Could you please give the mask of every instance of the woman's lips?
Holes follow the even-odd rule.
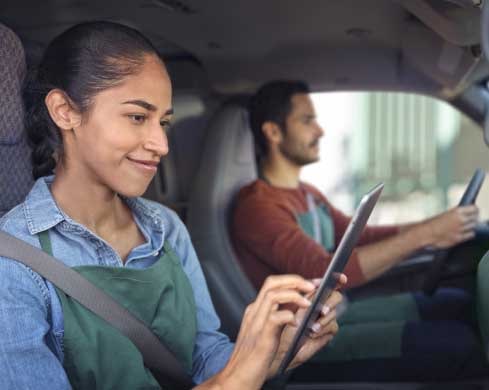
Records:
[[[156,172],[159,162],[160,161],[144,160],[139,160],[127,157],[129,161],[131,161],[134,165],[143,170],[146,172],[150,172],[152,173]]]

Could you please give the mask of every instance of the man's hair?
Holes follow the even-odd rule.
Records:
[[[304,81],[286,80],[278,80],[264,84],[250,100],[249,106],[250,120],[250,124],[254,137],[258,155],[265,155],[268,151],[268,142],[262,130],[263,124],[268,121],[278,124],[282,132],[286,132],[286,117],[290,114],[292,107],[291,99],[294,94],[306,94],[310,91],[308,86]]]

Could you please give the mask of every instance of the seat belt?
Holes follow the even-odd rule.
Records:
[[[322,245],[321,229],[319,217],[315,202],[313,197],[311,193],[310,192],[306,192],[306,198],[308,207],[308,211],[311,213],[313,222],[313,231],[314,239],[318,244]]]
[[[27,266],[52,283],[88,309],[111,324],[132,341],[142,354],[144,363],[152,372],[159,383],[174,389],[189,389],[195,386],[193,381],[173,354],[145,324],[110,296],[72,269],[41,250],[7,233],[0,231],[0,256],[17,261]]]

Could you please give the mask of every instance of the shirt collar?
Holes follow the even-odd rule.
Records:
[[[65,216],[58,207],[51,193],[49,188],[55,176],[48,176],[37,179],[33,187],[27,196],[23,204],[24,213],[25,215],[29,232],[33,235],[45,230],[49,229],[61,222],[65,220]]]
[[[51,228],[64,221],[66,221],[72,224],[77,224],[59,208],[50,190],[50,186],[54,179],[54,175],[38,178],[24,201],[23,206],[29,232],[33,235]],[[152,232],[163,233],[158,235],[164,242],[164,222],[159,209],[148,202],[144,202],[141,198],[129,198],[122,196],[121,197],[131,209],[134,214],[142,223],[146,228],[151,227]]]

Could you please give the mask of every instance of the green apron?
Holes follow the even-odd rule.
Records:
[[[320,205],[314,204],[314,210],[309,209],[307,212],[297,214],[296,217],[297,222],[303,231],[310,237],[316,241],[316,235],[314,231],[314,213],[317,216],[319,224],[320,234],[319,233],[320,243],[328,252],[333,252],[335,248],[335,243],[334,224],[329,211],[326,206],[322,204]]]
[[[144,269],[132,269],[124,267],[78,266],[73,268],[92,283],[102,289],[137,317],[149,326],[190,373],[192,366],[192,356],[197,331],[196,308],[192,287],[182,268],[178,258],[166,241],[160,257],[151,267]],[[57,293],[62,305],[64,321],[64,335],[63,340],[64,358],[63,365],[73,389],[160,389],[160,386],[150,371],[144,366],[142,355],[133,343],[119,331],[56,287]],[[52,256],[52,250],[48,231],[39,233],[39,240],[44,251]]]

